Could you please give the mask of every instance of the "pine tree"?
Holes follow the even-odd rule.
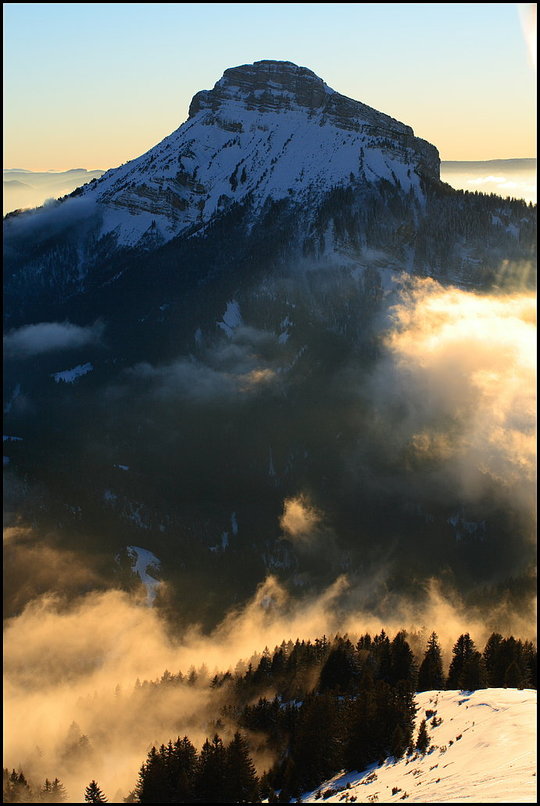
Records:
[[[93,803],[106,803],[107,799],[102,792],[100,788],[97,784],[95,780],[92,780],[85,790],[84,798],[86,802]]]
[[[453,648],[453,658],[450,665],[447,683],[447,689],[459,689],[463,686],[461,678],[466,662],[470,660],[475,652],[475,646],[473,641],[468,633],[460,635]]]
[[[272,667],[272,659],[268,647],[265,647],[257,668],[254,673],[253,679],[256,684],[267,682],[270,678]]]
[[[512,635],[506,639],[502,640],[496,657],[495,674],[501,686],[508,687],[523,687],[530,684],[532,678],[530,660],[530,645],[525,646],[521,640],[516,640]]]
[[[434,631],[428,640],[427,647],[424,657],[419,669],[418,678],[417,691],[441,690],[444,686],[444,678],[441,653],[437,635]]]
[[[52,782],[46,779],[40,791],[39,796],[40,802],[51,803],[61,803],[67,801],[67,794],[65,788],[58,778],[55,778]]]
[[[400,724],[396,724],[392,737],[391,754],[396,760],[403,756],[409,743],[408,739],[403,729]]]
[[[183,739],[177,738],[174,746],[169,743],[167,766],[167,773],[171,802],[176,803],[189,803],[194,801],[194,787],[197,764],[197,751],[186,735]]]
[[[66,802],[68,799],[66,790],[64,786],[58,778],[55,778],[52,783],[51,789],[51,793],[53,798],[52,802],[57,803]]]
[[[427,730],[426,724],[426,720],[424,718],[420,724],[416,745],[416,750],[421,753],[424,754],[429,746],[430,740]]]
[[[406,639],[406,635],[403,630],[397,633],[390,646],[390,672],[388,682],[394,685],[401,681],[406,681],[413,689],[416,685],[417,679],[417,669],[414,655]]]
[[[168,802],[169,794],[168,782],[165,767],[165,749],[163,745],[158,752],[154,745],[147,755],[147,759],[143,764],[139,772],[139,779],[135,789],[136,795],[140,803],[153,803]]]
[[[516,688],[520,689],[524,688],[524,676],[522,671],[516,660],[513,660],[509,665],[505,671],[504,684],[505,687]]]
[[[380,730],[380,721],[378,711],[376,693],[376,686],[381,685],[378,680],[376,684],[370,676],[364,675],[358,697],[348,703],[348,711],[345,721],[345,726],[346,733],[344,751],[344,762],[347,769],[356,770],[361,770],[377,758],[378,744],[377,738]]]
[[[259,783],[253,763],[250,756],[247,742],[240,733],[236,732],[226,751],[224,782],[224,792],[226,802],[239,803],[256,803],[259,798]]]
[[[306,789],[315,786],[338,771],[342,765],[341,723],[338,712],[338,702],[335,696],[329,693],[315,695],[305,702],[300,711],[299,723],[291,747],[291,754],[300,775],[300,782]]]
[[[46,778],[44,783],[40,791],[40,801],[46,803],[51,802],[51,793],[52,785],[48,778]]]
[[[17,773],[14,768],[10,775],[5,768],[4,773],[3,798],[5,803],[28,803],[32,802],[33,793],[29,784],[24,775],[22,769]]]
[[[350,641],[346,640],[340,639],[330,651],[321,671],[319,685],[319,692],[332,691],[337,691],[341,693],[353,693],[356,688],[356,684],[359,674],[354,648]]]
[[[472,691],[486,687],[486,673],[484,660],[480,652],[474,650],[465,658],[459,680],[459,686],[461,690]]]
[[[492,633],[488,640],[484,649],[483,655],[487,674],[487,682],[490,687],[504,687],[504,670],[500,668],[500,664],[501,650],[503,642],[503,638],[501,634],[497,633]]]
[[[216,733],[211,743],[207,738],[200,753],[195,776],[195,801],[205,803],[218,803],[222,798],[225,782],[225,765],[226,755],[222,740]]]
[[[391,678],[392,673],[391,668],[391,653],[390,642],[388,637],[383,629],[380,634],[374,637],[371,648],[375,661],[376,669],[374,678],[388,682]]]
[[[537,648],[529,641],[525,641],[523,647],[523,656],[526,672],[526,679],[525,686],[535,688],[537,687]]]

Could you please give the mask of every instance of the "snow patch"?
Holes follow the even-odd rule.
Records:
[[[159,568],[161,564],[159,559],[150,551],[140,547],[134,546],[127,546],[126,548],[128,555],[132,561],[133,570],[137,573],[147,590],[147,603],[150,607],[155,599],[160,582],[152,573],[152,571]]]
[[[89,362],[79,365],[71,369],[53,373],[52,372],[50,377],[54,378],[55,382],[73,383],[77,381],[79,377],[82,377],[94,369],[92,363]]]
[[[227,303],[227,307],[222,319],[222,320],[216,324],[229,336],[233,334],[235,329],[243,325],[243,320],[241,315],[239,303],[234,299]]]

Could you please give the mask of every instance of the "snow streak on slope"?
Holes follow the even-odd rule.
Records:
[[[127,552],[133,563],[133,569],[139,576],[147,590],[147,604],[151,606],[153,603],[157,594],[157,589],[160,583],[152,574],[152,569],[158,569],[160,566],[160,561],[153,553],[145,549],[135,546],[127,546]],[[124,467],[120,465],[117,467]]]
[[[302,797],[302,802],[371,802],[394,803],[402,800],[419,803],[536,803],[536,690],[485,689],[473,692],[453,691],[433,691],[417,694],[416,736],[419,723],[432,711],[426,722],[431,743],[425,755],[406,756],[396,762],[390,759],[380,766],[372,765],[361,773],[355,772],[338,775]],[[434,717],[440,723],[435,727],[431,724]]]

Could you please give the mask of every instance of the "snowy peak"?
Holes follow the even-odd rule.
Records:
[[[235,204],[248,204],[255,216],[268,200],[285,200],[305,211],[314,210],[330,190],[354,184],[358,187],[370,187],[384,180],[420,198],[422,176],[438,180],[440,159],[436,148],[415,136],[411,128],[382,113],[332,90],[312,71],[289,62],[261,61],[228,69],[212,90],[204,90],[194,95],[186,122],[146,154],[104,175],[82,193],[98,202],[104,220],[101,234],[114,233],[120,245],[135,245],[152,249],[178,235],[200,232],[213,218]]]
[[[218,112],[228,108],[231,102],[244,107],[247,111],[270,112],[304,111],[313,116],[318,113],[320,126],[329,123],[342,129],[371,134],[394,136],[403,146],[417,148],[424,152],[424,172],[439,180],[439,158],[437,150],[428,143],[415,137],[412,128],[360,102],[344,96],[330,88],[312,71],[289,62],[264,60],[252,64],[227,69],[211,91],[201,91],[194,96],[189,109],[189,119],[202,111]]]
[[[202,110],[217,111],[231,101],[243,104],[247,109],[262,112],[297,110],[324,113],[334,124],[357,129],[364,124],[370,124],[404,135],[413,135],[412,128],[359,102],[339,94],[327,86],[325,82],[309,69],[287,62],[265,60],[248,65],[227,69],[212,91],[201,91],[194,96],[189,111],[190,118]]]
[[[222,104],[232,100],[241,102],[249,108],[264,112],[290,109],[294,107],[310,110],[324,107],[330,95],[334,94],[318,76],[307,68],[298,66],[290,62],[263,60],[250,65],[245,65],[227,69],[222,77],[215,85],[213,90],[199,92],[193,98],[189,112],[190,118],[203,109],[217,110]]]

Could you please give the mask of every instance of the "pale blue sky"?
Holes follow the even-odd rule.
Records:
[[[412,126],[417,134],[438,146],[442,159],[487,159],[535,156],[535,73],[529,61],[517,4],[453,3],[427,4],[287,3],[107,4],[4,3],[4,166],[43,170],[79,167],[107,169],[139,155],[168,135],[186,119],[190,99],[198,90],[211,88],[226,68],[263,59],[284,59],[310,68],[338,92],[362,101]]]

